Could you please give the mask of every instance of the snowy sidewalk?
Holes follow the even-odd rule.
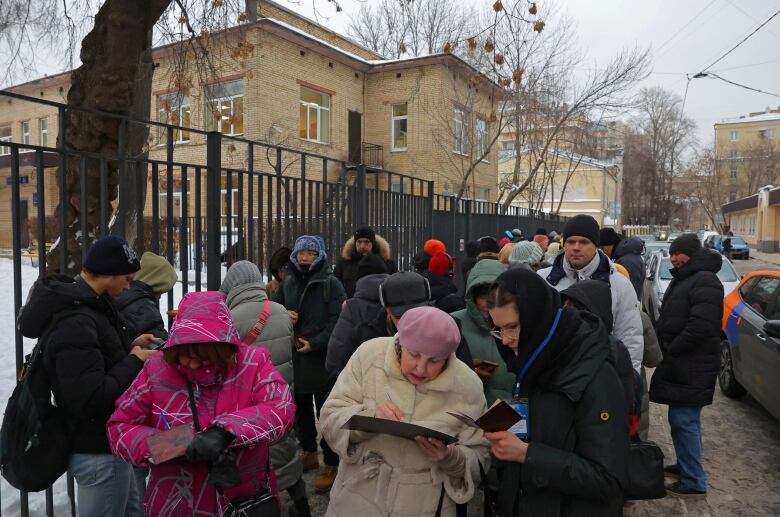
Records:
[[[751,247],[750,252],[750,257],[765,262],[772,264],[776,266],[780,266],[780,253],[772,253],[760,252]]]

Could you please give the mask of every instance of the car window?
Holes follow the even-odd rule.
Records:
[[[659,278],[662,280],[672,280],[673,278],[671,271],[672,271],[672,267],[671,260],[667,258],[661,259],[660,263],[659,272]]]
[[[740,289],[740,294],[744,302],[748,299],[749,294],[752,289],[761,278],[757,276],[750,279],[743,284]]]
[[[731,239],[732,245],[736,244],[740,245],[744,245],[746,244],[743,238],[739,237],[732,237]]]
[[[775,297],[775,293],[780,283],[780,279],[772,277],[761,277],[754,287],[749,293],[747,297],[743,297],[744,302],[756,312],[763,317],[768,317],[767,311],[774,305]]]
[[[718,278],[723,282],[736,282],[740,279],[733,267],[729,262],[724,260],[722,263],[721,267],[717,274]]]

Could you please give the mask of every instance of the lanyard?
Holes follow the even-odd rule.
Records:
[[[526,374],[530,367],[541,352],[548,344],[558,326],[562,312],[562,309],[558,309],[553,324],[544,340],[531,356],[528,361],[518,375],[513,393],[513,398],[515,399],[519,398],[521,384]]]

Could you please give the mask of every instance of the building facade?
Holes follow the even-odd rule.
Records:
[[[728,185],[728,201],[732,202],[752,195],[762,186],[770,184],[777,184],[780,168],[778,143],[780,138],[780,106],[776,109],[768,108],[763,111],[736,118],[725,119],[714,125],[715,135],[715,156],[716,172],[721,178],[721,182]]]
[[[181,43],[155,49],[150,120],[183,127],[173,132],[175,162],[206,165],[206,136],[186,130],[196,128],[325,156],[331,159],[434,181],[435,193],[452,193],[465,184],[464,198],[496,200],[497,152],[487,146],[495,124],[495,107],[501,100],[504,90],[457,57],[445,54],[390,61],[272,1],[258,0],[258,20],[211,36],[211,53],[215,64],[206,74],[191,63],[181,62]],[[57,141],[57,108],[16,99],[0,98],[0,170],[7,177],[10,165],[9,148],[1,146],[3,141],[54,147]],[[66,102],[71,74],[65,73],[16,86],[8,91],[50,101]],[[35,189],[35,165],[29,158],[22,163],[22,197],[31,218],[39,196]],[[10,247],[10,207],[1,201],[10,196],[10,186],[0,182],[0,248]],[[148,147],[150,159],[166,159],[167,129],[154,127],[150,131]],[[228,142],[223,147],[223,167],[247,168],[247,150]],[[46,213],[52,215],[58,202],[54,164],[48,163],[45,169],[52,177],[44,194]],[[323,174],[332,182],[338,178],[339,170],[322,171],[321,161],[311,160],[306,169],[311,176]],[[255,171],[273,172],[276,158],[270,155],[254,157]],[[403,193],[408,187],[400,177],[390,188]],[[300,175],[300,167],[283,166],[286,174]],[[176,201],[181,181],[176,177],[172,194]],[[374,181],[396,181],[383,176],[375,175]],[[160,191],[161,203],[169,193]],[[147,208],[152,203],[147,193]]]

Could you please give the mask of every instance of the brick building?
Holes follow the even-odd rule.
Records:
[[[251,140],[298,149],[351,163],[434,181],[436,193],[455,192],[471,162],[490,141],[494,112],[503,94],[500,87],[455,56],[444,54],[390,61],[338,34],[271,1],[258,0],[258,20],[211,36],[216,66],[206,75],[192,65],[179,66],[175,55],[179,43],[154,49],[155,69],[149,119],[185,127],[174,133],[174,159],[178,162],[206,165],[205,137],[185,128],[213,130]],[[55,147],[58,123],[56,108],[17,99],[0,98],[0,140]],[[70,82],[69,72],[8,88],[13,92],[51,101],[65,102]],[[467,197],[489,200],[496,199],[497,153],[492,149],[468,181]],[[22,215],[33,215],[38,198],[34,162],[31,155],[22,158]],[[10,186],[0,182],[0,248],[10,247]],[[223,167],[245,168],[247,162],[246,149],[227,142],[223,148]],[[54,174],[56,164],[47,158],[46,214],[52,214],[58,199]],[[149,158],[166,159],[165,131],[152,127],[149,140]],[[272,156],[255,157],[255,170],[269,172],[274,169]],[[10,159],[7,148],[0,147],[0,175],[9,176]],[[307,174],[321,174],[321,161],[307,162]],[[178,207],[179,177],[175,178],[173,195]],[[401,179],[391,189],[403,192],[407,187]],[[339,171],[327,169],[328,180],[336,180]],[[298,167],[290,167],[288,174],[300,174]],[[242,48],[240,58],[230,55]],[[161,202],[168,195],[161,190]]]

